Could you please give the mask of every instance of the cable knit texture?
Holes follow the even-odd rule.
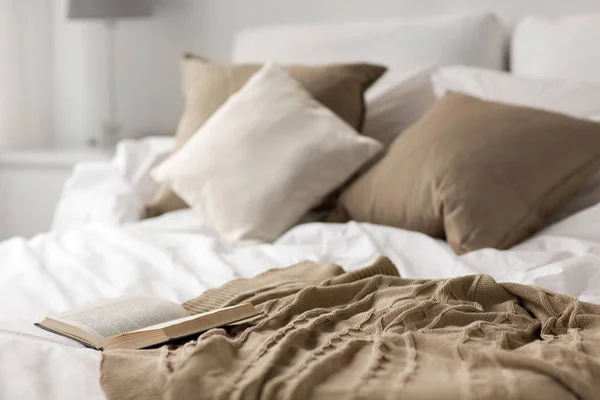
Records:
[[[597,399],[600,392],[600,307],[536,287],[510,283],[497,283],[488,275],[475,275],[443,280],[402,279],[389,259],[381,258],[364,269],[347,273],[335,265],[319,266],[308,261],[285,269],[273,270],[252,279],[232,281],[221,288],[211,290],[183,305],[194,313],[250,300],[264,311],[265,315],[247,324],[228,329],[214,329],[182,346],[153,350],[104,352],[101,367],[101,384],[109,400],[142,399],[397,399]]]

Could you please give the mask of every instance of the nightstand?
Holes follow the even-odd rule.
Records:
[[[109,160],[110,156],[108,152],[91,149],[40,149],[38,150],[12,150],[0,151],[0,241],[15,236],[31,237],[38,233],[46,232],[50,229],[54,211],[60,197],[63,185],[70,175],[74,165],[80,162]]]

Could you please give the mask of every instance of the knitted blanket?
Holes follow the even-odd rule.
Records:
[[[389,259],[382,258],[364,269],[347,273],[335,265],[321,266],[306,262],[285,269],[273,270],[253,279],[233,281],[186,303],[185,307],[194,313],[250,300],[267,313],[253,322],[227,330],[214,329],[203,334],[197,340],[178,347],[166,347],[156,350],[104,352],[101,367],[101,384],[109,400],[140,399],[429,399],[598,399],[600,395],[600,305],[586,303],[536,287],[510,283],[498,283],[485,274],[441,280],[402,279]]]

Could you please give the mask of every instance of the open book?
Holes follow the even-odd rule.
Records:
[[[122,349],[139,349],[160,344],[246,319],[260,314],[251,303],[246,303],[191,316],[182,306],[169,301],[146,296],[126,296],[88,306],[53,316],[46,317],[42,322],[35,325],[41,328],[77,341],[85,345],[99,350]]]

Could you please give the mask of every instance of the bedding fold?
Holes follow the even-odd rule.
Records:
[[[337,265],[320,266],[311,262],[304,262],[288,268],[271,270],[255,278],[233,281],[217,289],[210,290],[183,305],[193,313],[249,301],[266,313],[250,323],[227,329],[215,329],[180,347],[165,347],[155,350],[104,352],[101,367],[101,382],[108,399],[197,399],[204,398],[251,399],[343,398],[496,399],[501,398],[594,399],[600,388],[600,306],[532,286],[510,283],[497,283],[489,275],[473,275],[441,280],[402,279],[388,258],[379,258],[369,267],[346,273]]]

